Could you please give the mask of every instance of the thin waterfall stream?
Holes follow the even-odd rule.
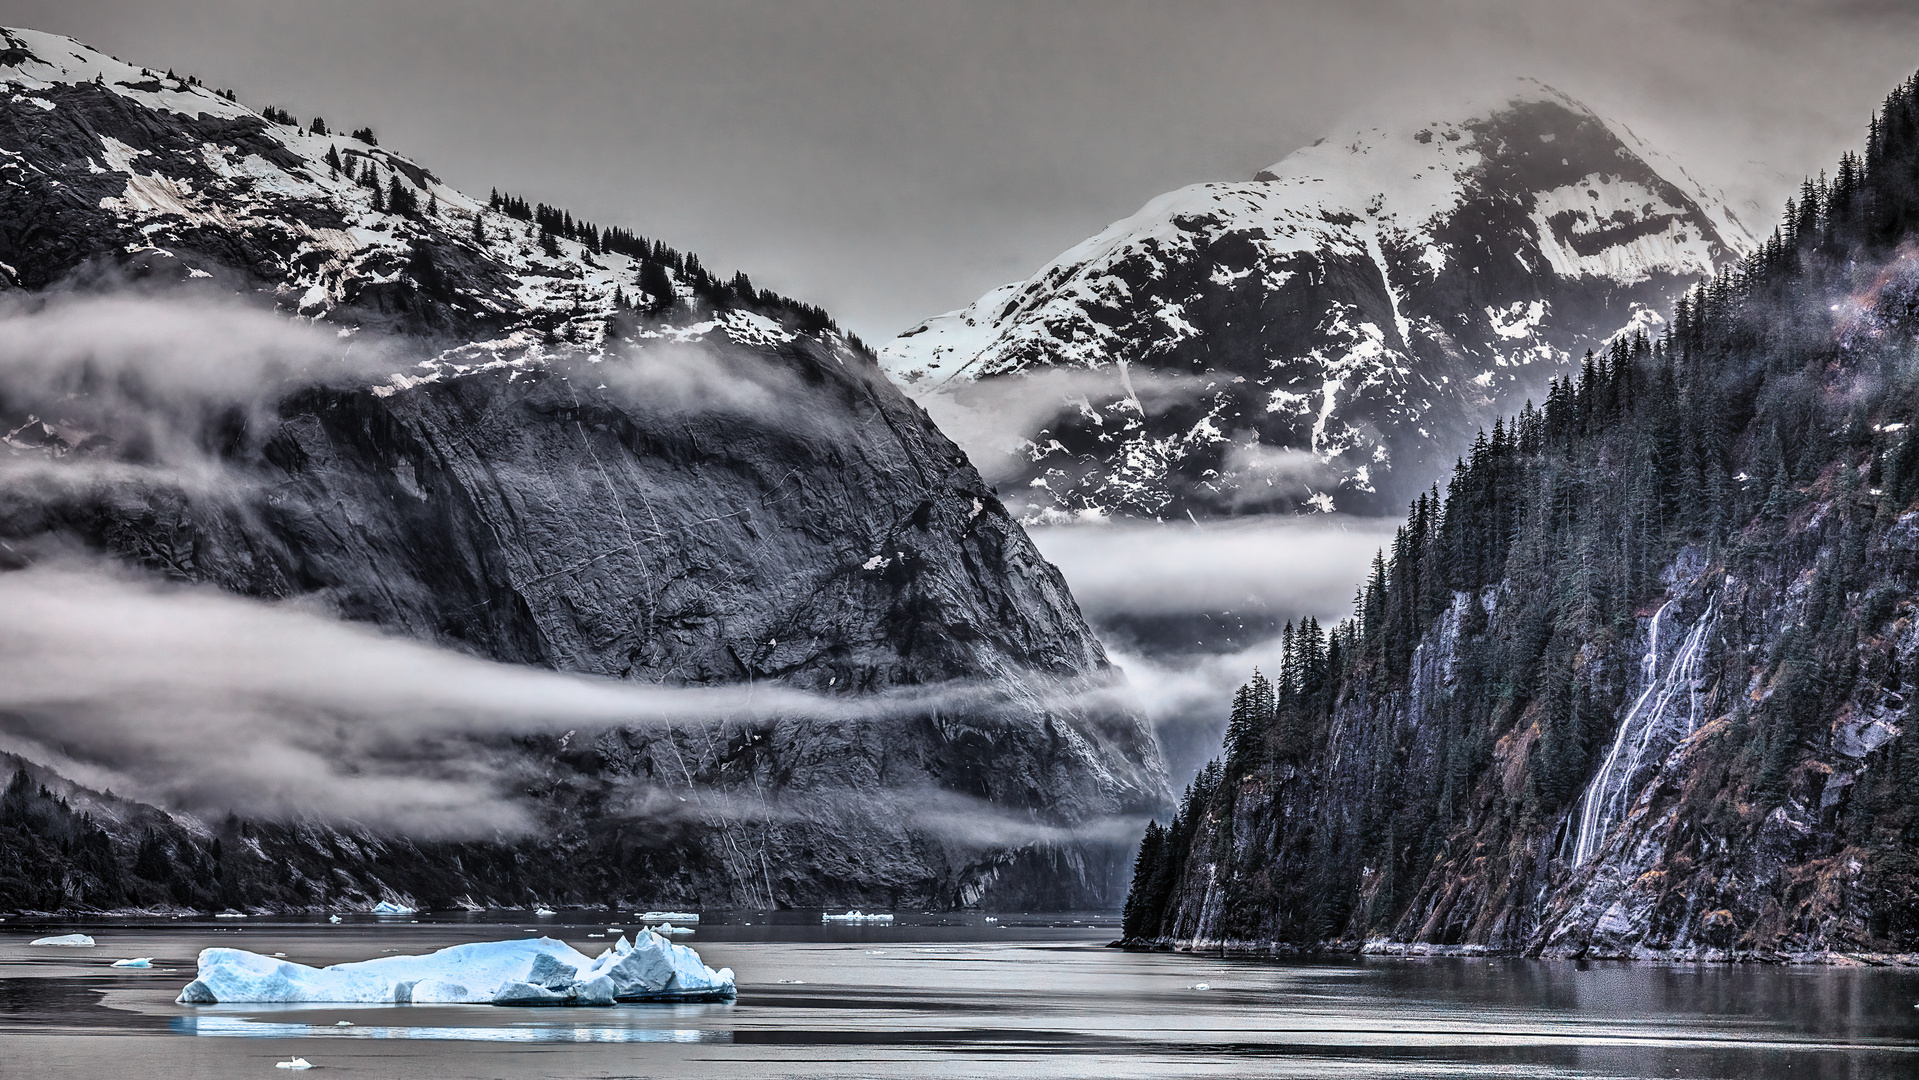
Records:
[[[1668,600],[1651,618],[1647,651],[1641,659],[1641,677],[1646,685],[1619,724],[1614,739],[1598,771],[1581,798],[1572,865],[1583,865],[1601,846],[1612,827],[1623,818],[1634,788],[1633,783],[1657,735],[1664,730],[1673,737],[1660,740],[1663,749],[1692,733],[1697,724],[1700,694],[1697,686],[1709,631],[1716,618],[1716,598],[1712,598],[1662,668],[1659,650],[1661,624],[1677,600]],[[1686,702],[1682,725],[1666,721],[1679,719],[1674,702],[1683,692]]]

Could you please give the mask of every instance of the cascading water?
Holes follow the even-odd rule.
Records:
[[[1694,731],[1700,706],[1699,677],[1706,651],[1705,644],[1716,615],[1715,597],[1662,667],[1659,649],[1661,623],[1676,601],[1670,600],[1654,614],[1650,624],[1648,649],[1641,661],[1641,676],[1646,685],[1618,726],[1614,741],[1580,802],[1572,865],[1581,865],[1594,854],[1614,825],[1625,815],[1636,778],[1650,748],[1662,731],[1671,737],[1659,739],[1662,750]],[[1682,693],[1686,704],[1682,714],[1675,705]]]

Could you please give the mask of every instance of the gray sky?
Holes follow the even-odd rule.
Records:
[[[1773,203],[1859,138],[1871,108],[1919,63],[1919,4],[1834,0],[1322,0],[1312,3],[1094,0],[660,0],[0,0],[0,22],[70,34],[135,63],[196,73],[256,106],[273,104],[344,127],[366,125],[458,186],[482,193],[494,185],[699,252],[706,263],[825,306],[874,342],[1036,267],[1158,193],[1196,180],[1244,178],[1383,97],[1441,98],[1461,82],[1510,73],[1537,76],[1617,118],[1736,197]]]

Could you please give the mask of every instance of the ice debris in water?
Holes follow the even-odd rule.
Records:
[[[694,933],[694,929],[676,926],[670,922],[665,922],[653,928],[653,932],[664,935],[682,935]]]
[[[86,934],[74,933],[65,935],[46,937],[34,940],[29,944],[37,946],[94,947],[95,940]]]
[[[551,916],[556,914],[556,912],[543,906],[535,910],[535,914],[539,916]]]
[[[303,1070],[313,1068],[312,1063],[301,1057],[296,1057],[286,1061],[276,1063],[276,1068],[284,1069]]]
[[[647,911],[638,917],[645,922],[662,922],[697,923],[701,920],[699,913],[668,911]]]
[[[370,910],[373,915],[410,915],[416,913],[416,909],[405,905],[383,900],[375,904]]]
[[[842,914],[822,913],[822,922],[875,923],[892,923],[895,917],[891,914],[868,914],[856,909]]]
[[[181,1004],[244,1002],[309,1003],[489,1003],[501,1005],[610,1005],[617,1001],[678,1000],[724,1000],[736,996],[735,976],[729,967],[716,971],[704,965],[696,952],[648,931],[631,944],[624,936],[597,957],[588,957],[560,941],[547,937],[457,945],[426,955],[398,955],[316,968],[237,949],[211,948],[200,952],[198,976],[178,996]]]
[[[117,968],[150,968],[153,957],[142,957],[117,960],[112,962],[110,966]]]
[[[333,924],[337,924],[343,921],[341,915],[335,914],[329,917],[328,921]]]

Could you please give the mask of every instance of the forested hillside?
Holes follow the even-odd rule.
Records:
[[[1919,629],[1919,250],[1919,76],[1889,95],[1865,148],[1803,188],[1762,250],[1682,298],[1661,338],[1625,337],[1474,444],[1446,487],[1421,497],[1339,627],[1292,632],[1282,670],[1254,677],[1236,699],[1225,754],[1190,787],[1171,826],[1148,829],[1125,917],[1129,938],[1272,951],[1432,946],[1591,956],[1778,956],[1919,950],[1919,740],[1910,733]]]

